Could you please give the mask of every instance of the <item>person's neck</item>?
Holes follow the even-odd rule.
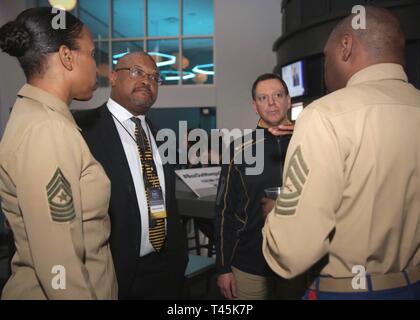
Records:
[[[257,126],[258,126],[262,128],[267,129],[270,127],[264,120],[260,118],[260,119],[257,124]]]
[[[135,108],[128,105],[122,100],[124,99],[120,99],[120,97],[112,92],[111,93],[110,98],[116,103],[118,104],[129,112],[135,117],[141,116],[145,116],[146,114],[144,111],[143,113],[134,111],[135,109]]]
[[[68,105],[70,105],[72,100],[72,98],[69,91],[64,86],[60,85],[60,82],[55,82],[50,79],[46,78],[39,78],[35,77],[33,78],[28,80],[28,84],[43,90],[56,97]]]
[[[402,65],[404,64],[403,60],[398,58],[396,55],[390,55],[392,54],[384,55],[380,57],[374,57],[367,55],[360,57],[353,65],[345,80],[344,86],[346,86],[349,80],[357,73],[369,67],[377,64],[386,63],[393,63]]]
[[[264,121],[264,120],[260,118],[260,119],[257,124],[257,126],[262,127],[260,128],[268,129],[274,127],[276,127],[280,125],[285,121],[283,120],[277,124],[273,125],[270,125]]]

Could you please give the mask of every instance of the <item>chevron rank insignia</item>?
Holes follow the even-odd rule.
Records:
[[[72,193],[70,183],[68,182],[59,168],[57,168],[56,172],[46,187],[51,217],[54,222],[67,222],[72,220],[75,216],[75,210],[74,210]]]
[[[303,157],[302,152],[300,146],[298,146],[291,158],[287,170],[285,182],[283,186],[281,195],[276,201],[275,213],[281,215],[286,216],[290,216],[294,215],[297,208],[301,193],[305,184],[309,173],[309,169]]]

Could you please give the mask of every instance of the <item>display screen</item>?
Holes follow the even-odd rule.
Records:
[[[303,68],[303,61],[299,61],[282,67],[281,72],[282,70],[282,78],[286,83],[289,89],[289,93],[292,98],[302,96],[305,94],[305,88],[304,81],[305,83]]]

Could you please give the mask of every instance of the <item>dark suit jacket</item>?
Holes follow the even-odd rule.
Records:
[[[111,221],[111,233],[110,242],[119,288],[119,298],[125,298],[135,275],[137,259],[140,251],[141,231],[141,220],[134,185],[125,154],[114,120],[105,103],[97,109],[78,111],[74,112],[74,116],[77,123],[82,130],[82,134],[86,141],[94,157],[101,163],[111,182],[111,196],[109,208],[109,213]],[[167,244],[161,259],[168,259],[169,271],[174,277],[183,277],[187,262],[186,234],[177,211],[175,195],[175,173],[169,164],[163,165],[166,191],[165,196],[167,211]],[[146,120],[155,138],[156,131],[147,118]]]

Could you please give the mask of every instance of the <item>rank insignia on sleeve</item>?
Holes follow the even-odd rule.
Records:
[[[75,210],[74,210],[72,193],[70,183],[68,182],[59,168],[58,167],[52,178],[46,187],[51,217],[53,221],[58,222],[67,222],[72,220],[75,216]]]
[[[290,159],[289,166],[288,165],[284,186],[283,184],[282,192],[276,201],[275,212],[277,214],[286,216],[290,216],[294,215],[297,208],[300,196],[307,179],[309,173],[309,169],[306,163],[302,154],[301,148],[299,145]]]

